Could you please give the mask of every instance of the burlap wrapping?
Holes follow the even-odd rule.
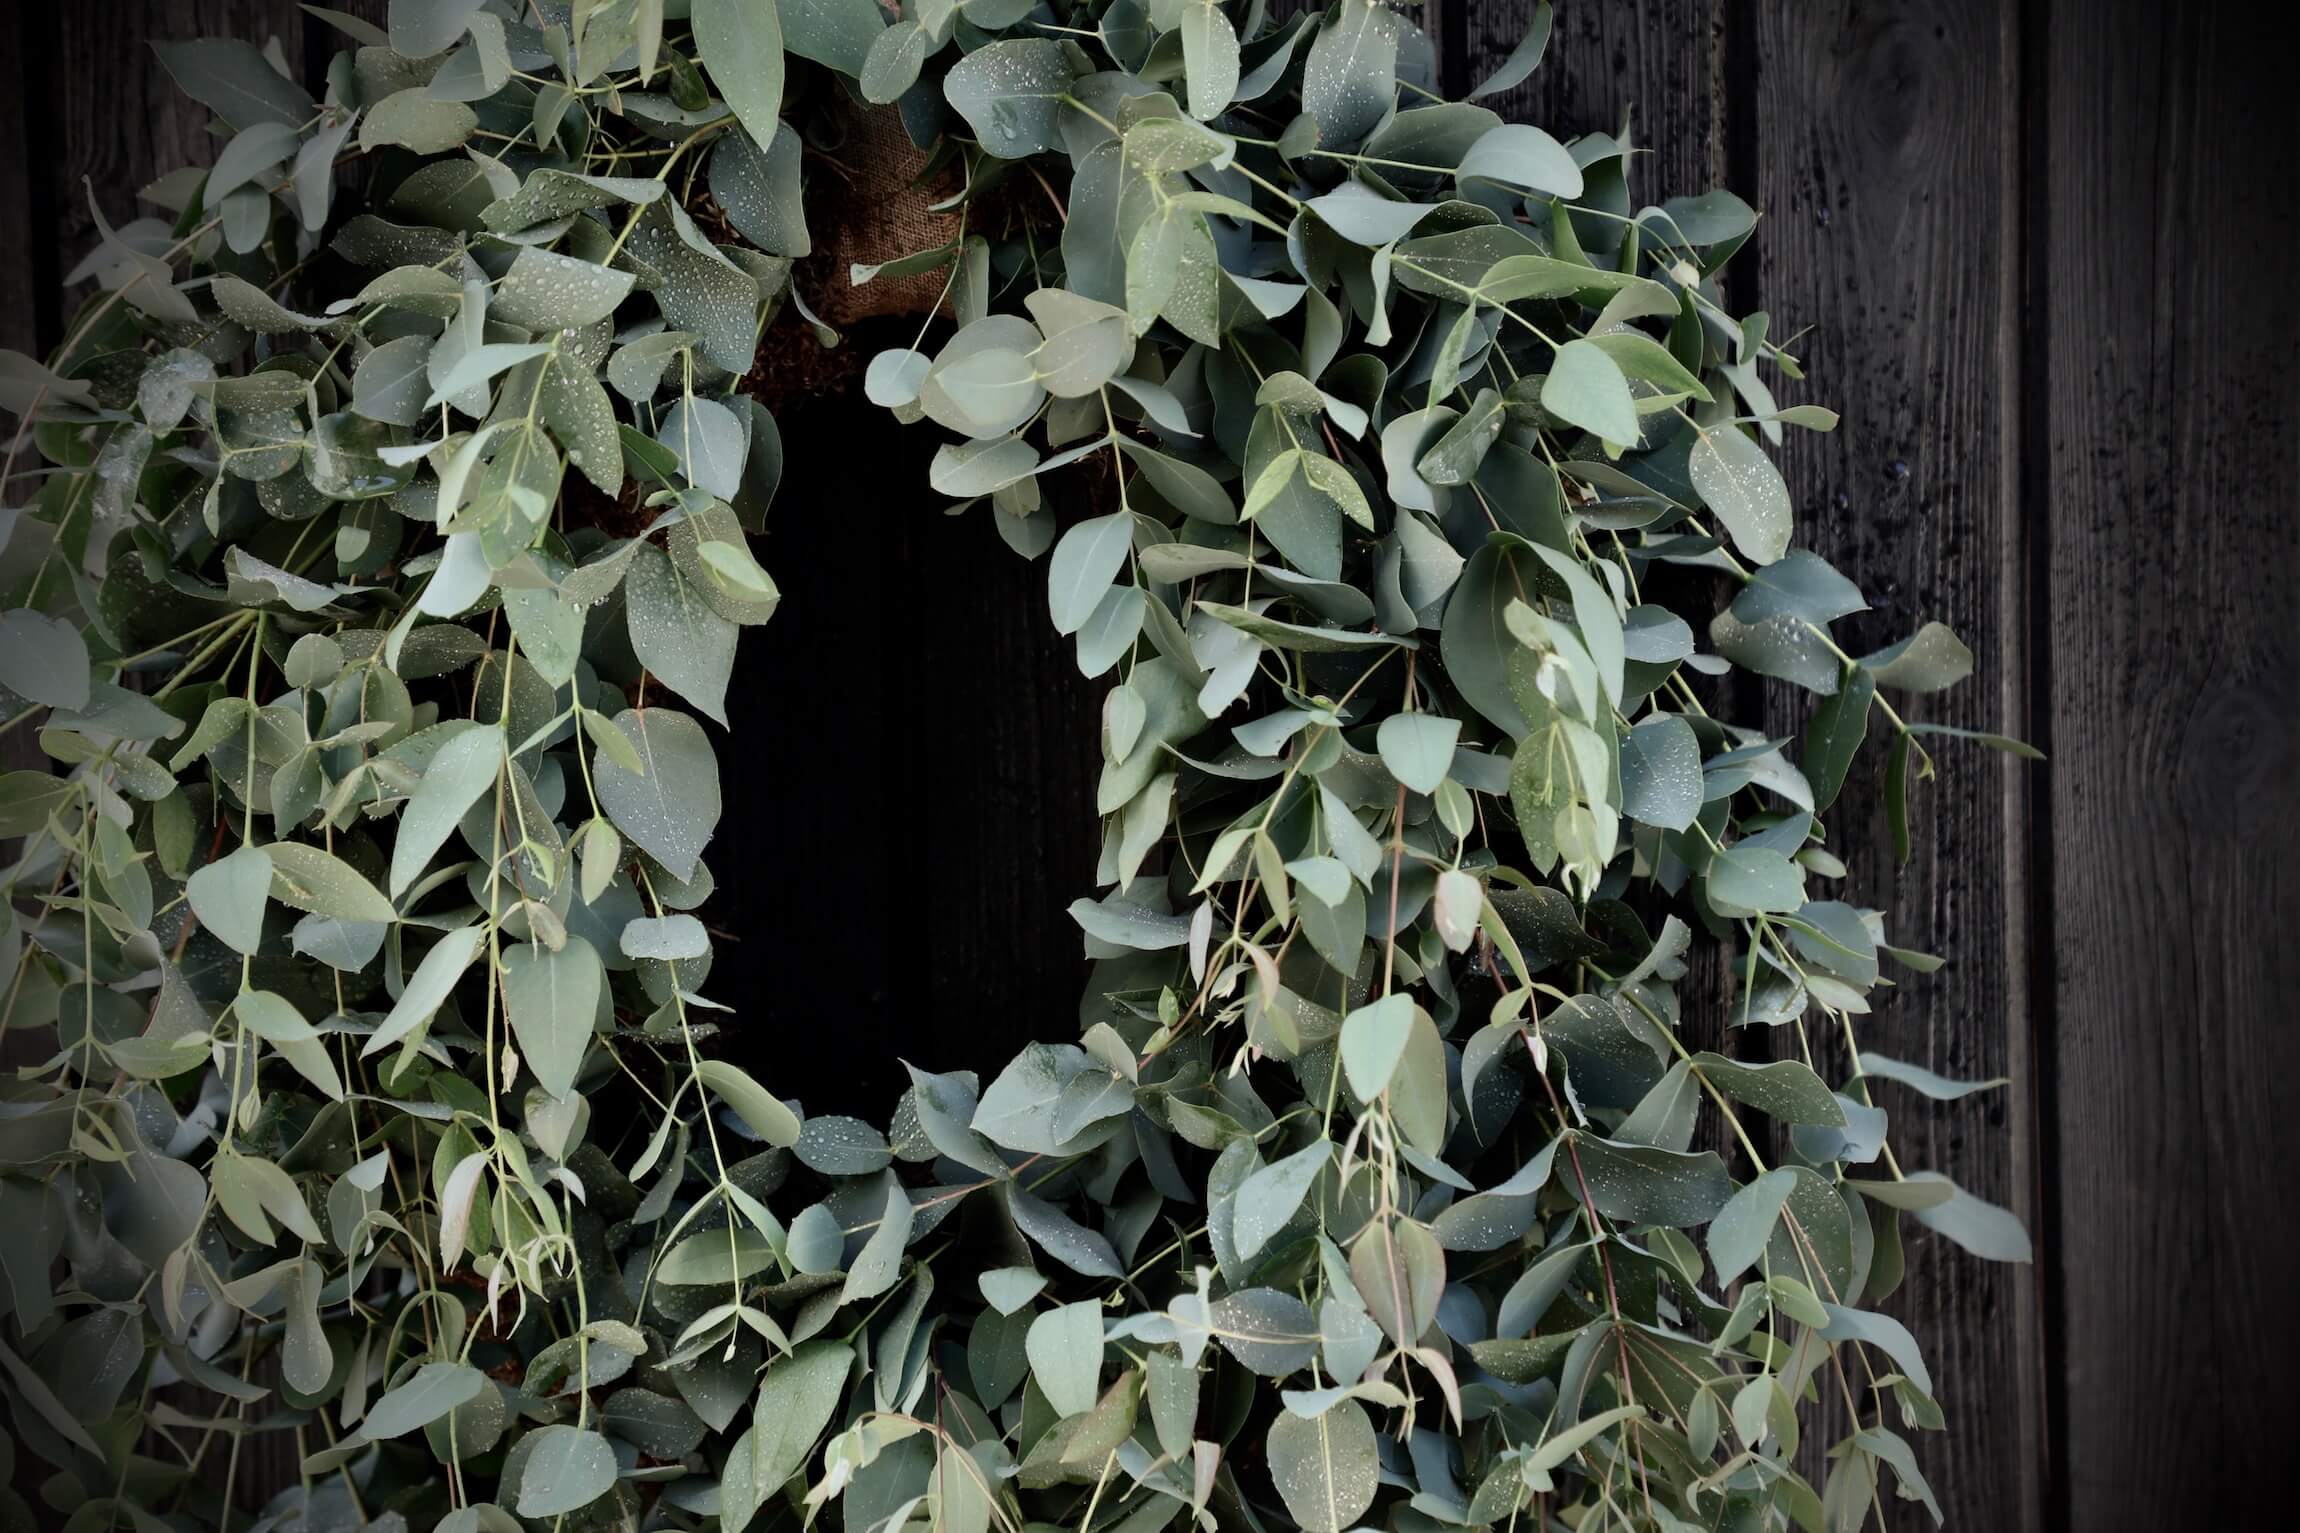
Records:
[[[956,212],[938,213],[930,206],[957,190],[956,174],[946,171],[921,182],[930,155],[912,143],[895,109],[864,110],[842,105],[837,121],[846,129],[842,143],[809,154],[808,194],[817,253],[801,264],[799,275],[804,298],[827,323],[840,328],[866,318],[929,313],[944,290],[947,273],[941,269],[905,277],[881,277],[857,287],[849,278],[853,266],[879,264],[947,244],[956,237],[961,223]]]

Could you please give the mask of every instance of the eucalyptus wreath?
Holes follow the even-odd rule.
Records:
[[[1943,625],[1858,657],[1831,635],[1862,595],[1794,536],[1772,445],[1836,419],[1772,393],[1800,370],[1764,313],[1733,315],[1723,272],[1758,220],[1728,192],[1639,204],[1629,129],[1566,142],[1434,92],[1432,47],[1403,14],[1360,0],[1278,22],[1254,0],[721,0],[392,0],[386,27],[323,11],[347,39],[315,100],[276,49],[224,38],[158,44],[165,68],[218,122],[215,163],[165,176],[80,268],[98,287],[45,364],[10,353],[0,667],[7,717],[54,765],[0,779],[6,1039],[19,1065],[0,1088],[0,1365],[14,1522],[86,1528],[846,1529],[1855,1528],[1928,1490],[1905,1432],[1942,1424],[1919,1347],[1879,1306],[1902,1280],[1905,1219],[1990,1259],[2027,1259],[2016,1220],[1889,1148],[1891,1098],[1978,1090],[1859,1048],[1858,1020],[1927,955],[1895,944],[1823,833],[1872,733],[1895,837],[1942,728],[1902,711],[1973,666]],[[978,1076],[956,1039],[878,1124],[804,1112],[805,1080],[766,998],[709,993],[717,750],[738,641],[779,599],[757,556],[785,451],[757,385],[760,358],[833,343],[821,284],[937,276],[938,311],[868,361],[868,399],[942,433],[930,485],[1046,568],[1048,612],[1103,698],[1100,893],[1070,907],[1091,966],[1078,1032]],[[807,263],[834,185],[809,137],[864,103],[899,110],[949,240],[851,273]],[[1800,741],[1731,721],[1727,672],[1782,680],[1816,699]],[[1687,1046],[1688,976],[1729,1014],[1748,1059]],[[1474,95],[1506,90],[1541,62],[1549,7]],[[915,489],[863,468],[867,499],[902,508]],[[293,1480],[251,1487],[248,1463],[286,1450]]]

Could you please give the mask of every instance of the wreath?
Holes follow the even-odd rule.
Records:
[[[392,0],[387,28],[349,18],[316,98],[271,48],[232,38],[158,44],[167,72],[217,119],[215,163],[165,176],[81,268],[98,286],[46,363],[9,353],[0,701],[54,767],[0,779],[6,1032],[24,1065],[0,1087],[0,1359],[16,1523],[106,1527],[279,1527],[795,1529],[827,1511],[856,1529],[1852,1528],[1928,1491],[1905,1432],[1942,1423],[1923,1356],[1880,1305],[1902,1280],[1905,1220],[1997,1260],[2029,1254],[2011,1215],[1893,1156],[1891,1098],[1973,1089],[1859,1048],[1856,1026],[1899,969],[1932,968],[1849,890],[1825,832],[1873,734],[1893,833],[1944,729],[1903,711],[1973,667],[1943,625],[1858,657],[1830,633],[1862,595],[1794,536],[1773,444],[1836,418],[1773,394],[1799,367],[1765,314],[1734,315],[1723,274],[1758,222],[1729,192],[1638,203],[1628,130],[1562,142],[1475,103],[1539,65],[1550,15],[1469,102],[1440,98],[1428,38],[1381,2],[1276,20],[1255,0],[853,0]],[[871,402],[941,433],[929,485],[1046,569],[1048,614],[1103,698],[1099,891],[1069,909],[1092,965],[1078,1033],[988,1070],[915,1068],[886,1125],[804,1111],[809,1081],[776,1070],[772,1006],[711,990],[710,849],[737,637],[775,614],[770,508],[784,456],[771,404],[854,370]],[[1751,1058],[1689,1048],[1679,1024],[1698,943],[1712,966]],[[1730,672],[1813,694],[1801,741],[1732,722]],[[251,1485],[250,1444],[291,1442],[294,1476]],[[1799,1452],[1824,1410],[1844,1438]]]

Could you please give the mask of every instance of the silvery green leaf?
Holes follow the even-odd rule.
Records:
[[[487,932],[476,925],[445,933],[423,957],[384,1022],[361,1049],[363,1058],[378,1053],[412,1036],[419,1039],[481,947]]]
[[[406,1434],[443,1417],[474,1398],[490,1384],[480,1370],[457,1362],[426,1362],[414,1374],[373,1403],[359,1423],[362,1435],[372,1440],[385,1440]]]
[[[534,247],[522,247],[496,286],[491,311],[494,319],[538,332],[577,330],[609,317],[632,289],[635,275]]]
[[[517,192],[501,198],[483,210],[482,219],[489,231],[508,233],[557,220],[569,214],[621,204],[643,206],[661,199],[665,184],[654,179],[593,176],[547,167],[533,170]]]
[[[1215,525],[1228,525],[1237,521],[1237,507],[1219,480],[1202,467],[1154,449],[1129,437],[1120,437],[1119,448],[1168,502],[1192,518]]]
[[[1695,196],[1671,198],[1658,209],[1646,209],[1639,219],[1666,243],[1708,247],[1740,239],[1756,227],[1756,211],[1729,190],[1717,188]]]
[[[1126,364],[1135,349],[1127,333],[1125,312],[1057,289],[1041,289],[1027,299],[1045,337],[1029,359],[1034,381],[1057,398],[1077,399],[1094,395]]]
[[[1153,951],[1182,946],[1189,938],[1187,918],[1150,910],[1116,893],[1099,902],[1082,898],[1072,903],[1068,912],[1090,937],[1111,946],[1142,951]]]
[[[1362,1100],[1370,1102],[1388,1087],[1402,1059],[1414,1025],[1417,1008],[1408,994],[1394,993],[1350,1012],[1343,1022],[1340,1045],[1342,1062],[1353,1092]]]
[[[1694,1056],[1693,1064],[1723,1094],[1785,1122],[1843,1128],[1846,1122],[1837,1098],[1805,1063],[1793,1059],[1754,1065],[1706,1052]]]
[[[674,560],[650,544],[638,550],[624,584],[626,621],[633,650],[656,679],[723,725],[727,722],[726,690],[734,659],[739,627],[719,613]],[[630,826],[622,826],[644,847],[646,843]]]
[[[618,1473],[615,1455],[606,1438],[597,1432],[563,1424],[540,1427],[534,1432],[520,1480],[516,1509],[522,1518],[552,1518],[580,1509],[601,1497],[613,1486]]]
[[[388,882],[391,894],[397,898],[419,877],[471,807],[495,785],[504,759],[505,740],[499,727],[473,725],[460,730],[436,751],[401,816]]]
[[[713,196],[738,232],[767,253],[796,258],[812,253],[801,190],[802,146],[798,133],[786,126],[761,148],[748,133],[724,134],[710,162],[709,180]],[[866,7],[849,7],[841,9],[872,15],[876,31],[875,15]]]
[[[1240,60],[1239,40],[1227,14],[1212,0],[1183,0],[1179,22],[1190,115],[1201,120],[1213,119],[1230,105],[1239,84]]]
[[[1510,53],[1492,73],[1469,93],[1469,99],[1473,100],[1509,91],[1531,76],[1540,66],[1552,34],[1554,10],[1551,0],[1538,0],[1523,35]]]
[[[846,1255],[846,1232],[840,1229],[840,1219],[824,1203],[798,1210],[798,1217],[791,1221],[788,1249],[792,1267],[804,1273],[838,1273]],[[773,1250],[767,1250],[768,1262],[773,1262]]]
[[[1519,1276],[1502,1298],[1496,1312],[1496,1337],[1513,1340],[1531,1332],[1541,1321],[1572,1278],[1575,1268],[1591,1254],[1588,1244],[1574,1244],[1546,1251]]]
[[[1822,635],[1803,619],[1782,612],[1754,624],[1743,624],[1729,609],[1715,614],[1710,623],[1710,640],[1718,653],[1737,666],[1757,674],[1785,680],[1825,697],[1839,690],[1842,666]]]
[[[1307,1533],[1342,1533],[1354,1527],[1372,1504],[1381,1479],[1374,1429],[1361,1404],[1346,1398],[1312,1420],[1287,1410],[1272,1418],[1266,1439],[1270,1474],[1294,1522]]]
[[[1396,66],[1401,18],[1380,0],[1345,0],[1329,13],[1312,43],[1305,62],[1301,91],[1302,109],[1316,121],[1320,143],[1330,148],[1345,148],[1359,142],[1391,109],[1396,87]]]
[[[970,1125],[975,1131],[1007,1149],[1054,1154],[1058,1140],[1053,1131],[1054,1114],[1066,1086],[1088,1066],[1083,1051],[1072,1045],[1030,1044],[1012,1060],[982,1093]]]
[[[199,395],[199,385],[212,381],[217,374],[212,360],[198,351],[177,347],[158,355],[146,367],[137,385],[138,407],[146,426],[155,433],[170,430],[184,418]]]
[[[1081,1225],[1053,1205],[1011,1184],[1006,1195],[1017,1228],[1044,1252],[1072,1270],[1088,1277],[1119,1279],[1125,1275],[1113,1248],[1104,1236]]]
[[[324,1390],[335,1369],[335,1357],[320,1320],[320,1302],[324,1279],[318,1264],[307,1258],[293,1264],[284,1283],[286,1324],[281,1354],[282,1376],[294,1390],[313,1395]]]
[[[1756,442],[1737,427],[1725,425],[1700,432],[1692,448],[1688,464],[1692,484],[1723,525],[1735,547],[1745,558],[1766,565],[1784,556],[1792,533],[1792,511],[1787,489],[1777,467]]]
[[[27,609],[18,609],[0,617],[0,684],[29,700],[69,711],[84,707],[89,700],[91,675],[88,649],[78,630],[66,621]]]
[[[177,42],[154,42],[153,50],[179,88],[237,129],[263,121],[298,129],[318,115],[318,107],[307,91],[275,68],[254,45],[237,39],[201,39]]]
[[[1652,1147],[1617,1144],[1581,1132],[1577,1138],[1583,1174],[1587,1175],[1591,1198],[1605,1218],[1626,1224],[1665,1224],[1678,1229],[1703,1224],[1714,1218],[1732,1194],[1732,1182],[1715,1153],[1684,1154]]]
[[[1860,660],[1861,665],[1874,674],[1877,685],[1920,693],[1944,690],[1971,675],[1974,661],[1971,651],[1944,624],[1928,622],[1909,638]]]
[[[682,207],[666,202],[655,202],[641,216],[627,248],[659,276],[651,290],[671,328],[697,333],[701,354],[718,367],[739,377],[752,366],[760,292],[757,280],[704,237]]]
[[[1542,407],[1559,418],[1620,446],[1635,443],[1641,435],[1634,399],[1620,367],[1608,353],[1588,340],[1569,340],[1557,348],[1540,393]]]
[[[790,53],[815,61],[850,77],[858,77],[872,43],[887,23],[876,5],[850,3],[846,0],[778,0],[784,48]]]
[[[1934,1393],[1934,1385],[1916,1340],[1901,1323],[1888,1316],[1856,1310],[1824,1300],[1823,1307],[1831,1321],[1821,1334],[1831,1342],[1857,1342],[1876,1347],[1892,1360],[1902,1374],[1928,1397]]]
[[[1713,855],[1704,877],[1704,887],[1712,906],[1724,915],[1793,914],[1805,901],[1803,870],[1780,852],[1771,848],[1733,846]]]
[[[699,59],[728,106],[754,141],[764,146],[777,136],[784,81],[783,33],[776,0],[692,0],[692,27]]]
[[[313,913],[300,919],[290,934],[291,949],[341,972],[356,973],[366,968],[380,950],[389,927],[383,922],[349,922]]]
[[[333,501],[359,501],[394,494],[414,478],[415,464],[395,464],[384,455],[394,444],[386,426],[351,412],[337,412],[319,417],[306,439],[303,463],[306,480],[322,495]]]
[[[1332,1156],[1333,1145],[1323,1139],[1248,1176],[1235,1197],[1232,1238],[1240,1258],[1252,1258],[1292,1219]]]
[[[1678,832],[1688,829],[1701,810],[1704,794],[1699,742],[1690,725],[1676,714],[1651,716],[1633,728],[1621,748],[1622,813],[1643,823]]]
[[[359,146],[365,153],[396,146],[420,155],[439,154],[463,144],[478,127],[478,117],[471,107],[463,103],[437,100],[419,86],[397,91],[372,105],[359,123]]]
[[[1099,1377],[1104,1345],[1100,1303],[1088,1301],[1063,1306],[1040,1313],[1030,1324],[1025,1343],[1032,1377],[1059,1418],[1080,1415],[1092,1409],[1099,1392]]]
[[[1980,1091],[1988,1090],[2009,1084],[2003,1077],[1970,1082],[1953,1080],[1923,1067],[1892,1059],[1865,1048],[1861,1056],[1861,1072],[1868,1077],[1895,1081],[1908,1086],[1935,1100],[1956,1100]]]
[[[393,905],[367,878],[341,859],[319,847],[282,840],[263,849],[273,868],[269,893],[280,902],[297,910],[345,921],[368,923],[389,923],[398,917]]]
[[[1744,623],[1756,623],[1783,613],[1817,624],[1826,624],[1836,619],[1868,608],[1860,590],[1818,555],[1798,548],[1753,572],[1748,583],[1731,604],[1734,615]]]
[[[695,1069],[696,1079],[723,1099],[763,1141],[784,1149],[797,1142],[803,1127],[797,1114],[744,1070],[723,1060],[703,1060]]]
[[[1492,128],[1472,145],[1454,172],[1465,189],[1472,180],[1492,181],[1522,192],[1569,201],[1579,200],[1583,192],[1583,171],[1565,147],[1541,129],[1526,124],[1510,123]]]
[[[1041,37],[994,42],[964,56],[944,78],[944,92],[951,106],[963,117],[985,151],[1000,158],[1016,160],[1057,146],[1056,122],[1061,99],[1070,89],[1074,73],[1059,43]]]
[[[265,910],[273,880],[273,862],[264,849],[244,843],[230,853],[203,866],[186,883],[186,895],[193,913],[208,931],[240,953],[254,955],[261,943]]]
[[[1076,524],[1056,543],[1048,570],[1049,604],[1057,633],[1073,634],[1087,621],[1113,581],[1124,568],[1132,539],[1133,517],[1122,510]]]
[[[1403,645],[1412,648],[1411,641],[1390,635],[1337,628],[1313,627],[1287,622],[1229,604],[1199,600],[1195,609],[1238,632],[1274,648],[1301,653],[1349,652]]]
[[[759,1380],[750,1426],[731,1449],[721,1479],[721,1526],[734,1533],[806,1463],[818,1438],[836,1414],[853,1354],[849,1347],[833,1341],[807,1341],[769,1366]]]
[[[1389,244],[1406,236],[1432,210],[1429,204],[1389,199],[1356,181],[1345,181],[1334,190],[1309,199],[1307,206],[1334,231],[1350,242],[1370,248]]]
[[[317,612],[329,606],[337,594],[334,589],[272,565],[234,545],[226,554],[227,589],[234,602],[245,607],[279,603],[299,613]]]
[[[522,1054],[545,1090],[558,1099],[569,1099],[591,1037],[606,977],[597,954],[583,937],[569,935],[556,951],[534,943],[507,946],[499,956],[505,1012]]]
[[[913,403],[932,365],[932,359],[915,350],[898,348],[880,352],[874,356],[865,373],[864,392],[871,402],[889,408],[895,408]]]
[[[401,336],[374,348],[358,363],[353,380],[352,411],[373,420],[397,426],[414,426],[422,419],[430,389],[427,375],[433,342],[424,336]]]
[[[807,1119],[793,1152],[802,1164],[825,1175],[840,1176],[870,1175],[886,1168],[892,1157],[885,1135],[860,1119],[836,1115],[819,1115]]]
[[[747,434],[731,410],[716,400],[689,397],[678,400],[664,416],[655,438],[676,456],[689,484],[722,499],[731,499],[741,488],[743,466],[748,450]]]
[[[698,337],[691,332],[680,330],[663,330],[639,337],[617,348],[606,364],[606,377],[616,392],[633,403],[643,403],[652,398],[660,386],[665,373],[682,351],[694,346]]]
[[[1736,1191],[1710,1225],[1706,1238],[1719,1284],[1727,1284],[1754,1265],[1763,1254],[1784,1203],[1796,1181],[1793,1171],[1775,1168]]]
[[[863,1248],[849,1266],[839,1299],[842,1304],[875,1298],[892,1288],[900,1278],[902,1254],[916,1216],[908,1195],[899,1181],[889,1175],[882,1209]]]
[[[1461,733],[1460,721],[1426,713],[1399,713],[1384,719],[1377,732],[1377,747],[1384,765],[1399,782],[1414,792],[1426,795],[1435,793],[1450,771],[1454,750]]]
[[[873,38],[857,78],[864,100],[881,105],[897,102],[917,83],[923,63],[934,44],[933,36],[916,20],[907,18],[894,22]]]
[[[234,136],[214,160],[203,195],[211,207],[233,191],[254,182],[267,171],[272,171],[296,152],[299,142],[297,126],[268,120],[252,124]]]
[[[427,412],[449,402],[462,409],[462,400],[476,389],[483,398],[486,384],[517,365],[548,353],[549,346],[538,343],[495,342],[476,345],[453,355],[446,355],[444,344],[433,348],[428,372],[433,389],[423,404]],[[484,411],[474,410],[465,412],[477,415]]]
[[[929,471],[929,485],[944,494],[969,497],[990,494],[1028,478],[1041,467],[1036,449],[1026,440],[1018,436],[971,442],[947,443],[939,448]]]
[[[1209,1317],[1217,1339],[1244,1366],[1265,1377],[1282,1378],[1306,1367],[1321,1340],[1312,1312],[1298,1296],[1271,1288],[1259,1287],[1234,1291],[1215,1303]]]
[[[978,1286],[986,1301],[1002,1315],[1012,1315],[1026,1306],[1046,1287],[1047,1278],[1030,1267],[1006,1267],[986,1270],[977,1275]]]
[[[702,923],[690,914],[674,914],[666,917],[635,919],[625,924],[620,935],[620,949],[627,957],[662,961],[700,959],[710,952],[708,934]]]
[[[1328,1373],[1345,1384],[1358,1382],[1380,1351],[1384,1338],[1381,1331],[1346,1287],[1338,1287],[1321,1305],[1316,1319],[1322,1336],[1322,1355]]]
[[[481,9],[485,0],[392,0],[388,8],[388,40],[393,51],[408,59],[421,59],[445,52],[462,36],[473,14]]]
[[[1162,1350],[1149,1353],[1146,1365],[1146,1393],[1159,1446],[1167,1454],[1178,1458],[1188,1452],[1194,1436],[1199,1408],[1201,1374],[1196,1367]]]
[[[2032,1243],[2018,1216],[2008,1210],[1969,1193],[1938,1172],[1920,1171],[1910,1173],[1908,1181],[1949,1187],[1950,1195],[1945,1201],[1911,1209],[1913,1217],[1983,1260],[2023,1263],[2033,1260]]]

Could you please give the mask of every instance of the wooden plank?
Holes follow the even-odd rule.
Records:
[[[2259,8],[2121,4],[2057,8],[2043,32],[2050,260],[2034,286],[2048,335],[2050,448],[2052,956],[2060,984],[2053,1050],[2059,1178],[2066,1527],[2109,1531],[2161,1525],[2166,1510],[2190,1527],[2260,1527],[2286,1521],[2274,1469],[2288,1452],[2279,1409],[2300,1359],[2288,1301],[2299,1244],[2287,1209],[2300,1129],[2285,1097],[2300,1070],[2300,1038],[2286,1016],[2300,981],[2300,606],[2299,323],[2287,292],[2296,239],[2288,17]]]
[[[1981,680],[1929,707],[1931,718],[2018,730],[2025,714],[2016,432],[1993,414],[2017,359],[2017,244],[1991,235],[2017,203],[2017,166],[2007,157],[2018,39],[1981,5],[1938,5],[1890,14],[1779,4],[1761,7],[1730,42],[1750,60],[1733,71],[1758,106],[1738,187],[1766,212],[1755,271],[1734,276],[1736,304],[1770,309],[1778,331],[1810,324],[1811,385],[1791,396],[1823,400],[1845,411],[1845,428],[1831,440],[1793,435],[1785,459],[1807,541],[1870,589],[1877,610],[1845,626],[1855,649],[1874,647],[1940,615],[1973,639],[1985,666]],[[1863,1030],[1869,1046],[1953,1073],[2030,1078],[2020,868],[2024,776],[1999,761],[1963,752],[1919,808],[1918,859],[1896,871],[1885,854],[1878,763],[1869,762],[1850,802],[1872,809],[1866,820],[1833,827],[1853,866],[1852,896],[1887,906],[1904,941],[1952,950],[1958,962],[1942,975],[1913,982]],[[1953,1429],[1918,1446],[1948,1504],[1993,1526],[2037,1524],[2043,1400],[2035,1290],[2024,1276],[1977,1262],[1939,1240],[1911,1239],[1911,1284],[1893,1305],[1928,1348]],[[2032,1214],[2034,1125],[2023,1089],[1946,1110],[1891,1092],[1903,1154]],[[1785,733],[1802,723],[1808,700],[1777,689],[1767,710]]]
[[[1829,559],[1867,591],[1873,608],[1838,625],[1847,649],[1865,654],[1936,618],[1956,628],[1977,654],[1977,677],[1939,698],[1895,699],[1911,717],[2018,733],[2026,727],[2024,581],[2016,400],[2019,328],[2018,19],[1987,0],[1930,0],[1899,7],[1765,0],[1737,20],[1754,52],[1754,177],[1738,189],[1762,210],[1753,285],[1741,275],[1736,306],[1770,311],[1775,337],[1812,327],[1793,347],[1810,379],[1781,393],[1841,411],[1834,435],[1790,431],[1781,456],[1799,514],[1799,542]],[[1878,1087],[1903,1166],[1933,1168],[2035,1222],[2033,1072],[2025,1003],[2024,770],[2002,757],[1965,747],[1940,750],[1940,779],[1914,787],[1911,862],[1895,868],[1884,813],[1882,733],[1875,725],[1829,829],[1850,870],[1843,897],[1883,908],[1896,941],[1954,958],[1939,974],[1907,977],[1858,1028],[1861,1046],[1962,1079],[2014,1075],[2020,1087],[1939,1106],[1899,1087]],[[1909,1280],[1887,1307],[1916,1333],[1929,1359],[1950,1428],[1911,1437],[1954,1527],[2037,1528],[2044,1387],[2036,1284],[2028,1269],[1989,1265],[1906,1220]],[[1776,734],[1801,730],[1811,699],[1774,687],[1767,706]],[[1816,1037],[1815,1046],[1841,1071],[1846,1051],[1837,1038]],[[1904,1503],[1895,1525],[1925,1521]]]
[[[34,199],[46,190],[33,168],[46,163],[38,136],[48,127],[45,105],[47,69],[37,58],[35,7],[11,7],[0,24],[0,130],[0,143],[17,144],[22,152],[0,156],[0,346],[37,356],[55,328],[55,305],[46,253],[36,248],[31,233],[46,223]],[[19,499],[11,487],[10,504]]]
[[[1555,6],[1555,21],[1545,61],[1527,82],[1480,100],[1508,121],[1534,124],[1561,138],[1591,132],[1619,133],[1625,111],[1631,114],[1633,141],[1653,152],[1638,161],[1632,195],[1652,202],[1726,183],[1725,0],[1633,0],[1629,3],[1565,0]],[[1464,32],[1465,74],[1447,83],[1451,92],[1464,93],[1490,76],[1520,43],[1535,12],[1534,0],[1458,1],[1446,9]]]
[[[260,44],[277,37],[291,70],[302,70],[306,19],[292,0],[107,0],[103,3],[42,7],[48,34],[40,66],[50,70],[48,105],[57,139],[50,162],[55,242],[61,270],[67,271],[93,247],[97,235],[88,209],[89,185],[111,223],[156,212],[135,194],[157,176],[185,164],[209,164],[221,143],[208,132],[209,113],[175,88],[149,48],[151,41],[227,36]],[[93,286],[84,284],[66,297],[66,318]]]

